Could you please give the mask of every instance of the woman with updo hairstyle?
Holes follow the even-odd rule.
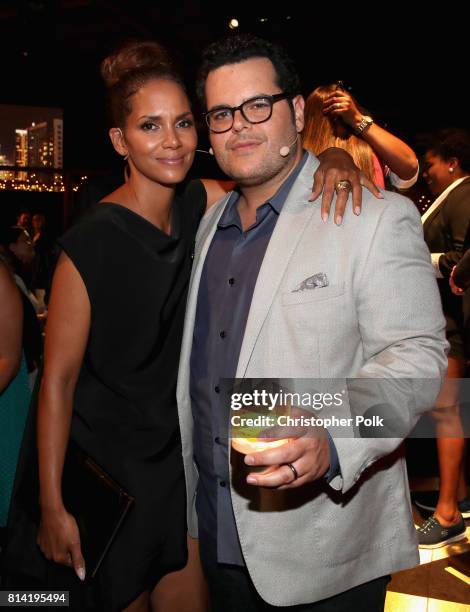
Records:
[[[53,278],[46,332],[45,358],[37,408],[37,435],[40,493],[40,526],[34,528],[19,503],[12,514],[5,561],[9,571],[18,566],[25,573],[53,589],[70,590],[72,610],[122,611],[159,610],[205,610],[202,575],[192,561],[198,550],[190,543],[190,568],[180,574],[171,574],[185,567],[188,559],[184,473],[176,403],[176,382],[188,284],[197,227],[208,205],[225,193],[215,182],[184,182],[193,161],[197,140],[192,111],[184,85],[157,43],[133,43],[103,61],[102,71],[108,90],[112,124],[109,135],[117,152],[128,160],[129,178],[59,240],[62,251]],[[80,536],[75,517],[67,511],[62,496],[62,472],[69,439],[73,441],[135,499],[95,577],[90,580],[80,546]],[[30,427],[29,438],[24,444],[34,445],[34,427]]]
[[[355,163],[364,173],[367,178],[383,189],[385,185],[384,176],[388,174],[392,185],[399,189],[408,189],[418,180],[418,163],[415,154],[407,144],[378,125],[366,114],[351,94],[339,83],[318,87],[307,97],[305,109],[305,126],[303,134],[303,143],[305,148],[317,156],[330,146],[345,149],[352,157]]]
[[[9,542],[4,556],[9,570],[24,567],[42,588],[70,590],[72,610],[192,612],[205,609],[205,594],[195,541],[187,538],[185,488],[176,398],[176,384],[186,302],[196,231],[206,209],[226,193],[216,181],[184,181],[196,152],[197,138],[191,106],[181,80],[160,46],[153,42],[131,43],[104,60],[101,71],[107,87],[112,128],[108,131],[115,150],[128,162],[129,174],[126,182],[108,195],[59,240],[62,251],[53,277],[46,334],[44,367],[37,408],[37,432],[40,515],[39,531],[19,502],[11,514]],[[94,578],[90,581],[82,553],[77,522],[65,507],[62,495],[62,474],[69,438],[136,499]],[[23,447],[34,447],[34,410]],[[346,177],[343,170],[334,173],[340,179],[351,178],[350,165]],[[21,473],[16,488],[21,490]]]

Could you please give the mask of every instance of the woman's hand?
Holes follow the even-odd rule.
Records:
[[[81,552],[79,531],[75,518],[63,508],[59,510],[50,510],[42,512],[41,521],[38,533],[37,544],[47,559],[66,566],[73,567],[78,577],[83,581],[85,578],[85,562]]]
[[[336,185],[341,181],[349,181],[352,189],[352,200],[353,210],[356,215],[360,215],[362,203],[362,186],[366,187],[376,198],[383,199],[382,195],[374,183],[368,179],[365,175],[355,164],[351,156],[342,148],[330,147],[318,155],[320,164],[314,175],[314,181],[310,201],[316,200],[322,192],[321,216],[324,222],[328,221],[331,204]],[[341,225],[349,195],[349,190],[340,189],[337,193],[335,205],[335,224]]]
[[[339,89],[331,94],[325,99],[323,106],[323,113],[332,117],[339,117],[348,125],[353,128],[361,121],[363,115],[362,114],[357,107],[353,99],[348,92]]]

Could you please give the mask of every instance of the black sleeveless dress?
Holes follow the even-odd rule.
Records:
[[[81,584],[70,569],[48,564],[46,569],[39,567],[45,562],[35,543],[36,528],[28,524],[25,516],[13,502],[10,524],[11,535],[5,557],[6,570],[45,577],[50,587],[66,575],[71,582],[72,609],[88,609],[85,601],[90,601],[90,609],[117,611],[125,607],[142,592],[153,588],[163,575],[185,565],[187,556],[184,477],[176,401],[176,381],[187,293],[196,231],[206,206],[206,194],[202,183],[195,181],[181,188],[174,201],[172,209],[172,235],[168,236],[137,214],[117,204],[103,203],[60,239],[59,244],[74,264],[84,281],[91,305],[91,328],[85,356],[75,393],[71,435],[110,475],[133,495],[136,500],[94,580],[92,595],[83,596]],[[34,429],[31,423],[23,444],[25,455],[19,465],[15,490],[19,483],[24,465],[32,461]]]

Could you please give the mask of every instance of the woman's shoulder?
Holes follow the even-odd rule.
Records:
[[[470,177],[467,177],[456,187],[449,193],[446,199],[446,203],[452,203],[459,202],[469,199],[470,195]]]
[[[198,179],[193,179],[182,184],[180,194],[181,192],[185,200],[191,200],[195,204],[199,205],[205,209],[207,198],[206,189],[202,180]]]
[[[122,231],[118,229],[119,223],[113,210],[107,206],[98,204],[67,230],[57,241],[59,247],[72,261],[80,271],[89,268],[91,272],[94,265],[98,265],[110,252],[119,253],[122,245]]]
[[[443,208],[444,214],[453,216],[470,216],[470,177],[463,181],[448,194],[443,204]]]
[[[182,183],[178,188],[176,194],[182,208],[183,214],[184,217],[193,221],[198,224],[205,212],[207,204],[207,195],[205,187],[203,183],[200,179],[195,179]]]
[[[66,241],[79,237],[84,241],[87,237],[102,236],[111,231],[116,226],[116,214],[113,205],[104,204],[98,203],[70,227],[66,230],[59,240],[59,244]]]

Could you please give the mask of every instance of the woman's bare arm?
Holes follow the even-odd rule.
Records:
[[[20,295],[13,278],[6,265],[0,262],[0,393],[4,391],[16,374],[20,365],[22,348],[23,308]]]
[[[40,486],[40,500],[42,519],[38,537],[38,543],[46,557],[62,564],[73,565],[79,577],[84,564],[80,549],[78,529],[74,520],[64,507],[61,492],[61,482],[64,459],[69,437],[75,387],[80,371],[90,329],[90,305],[86,288],[80,275],[70,259],[63,253],[59,259],[53,280],[46,333],[44,371],[40,389],[37,426]]]

